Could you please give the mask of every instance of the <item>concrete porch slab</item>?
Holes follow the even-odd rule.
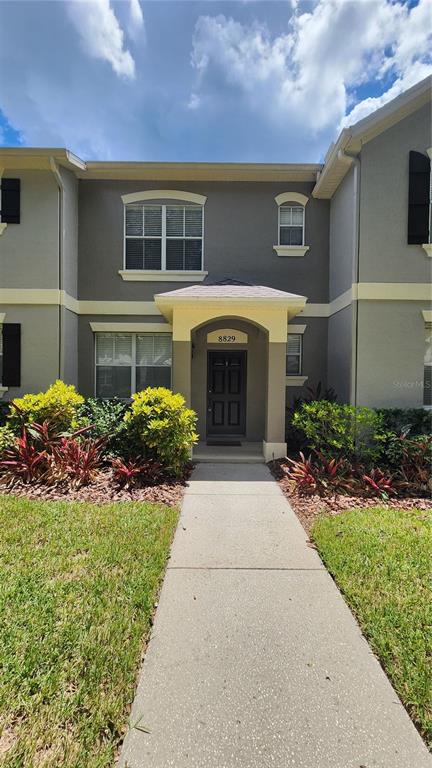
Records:
[[[264,463],[263,446],[262,442],[249,442],[243,441],[240,446],[230,446],[216,445],[208,446],[206,442],[200,441],[193,449],[193,453],[192,460],[201,463]]]
[[[193,473],[193,479],[187,491],[187,495],[219,495],[223,494],[258,495],[262,496],[268,495],[277,496],[283,499],[283,495],[270,474],[266,464],[241,464],[233,466],[229,463],[225,462],[218,464],[198,464]]]

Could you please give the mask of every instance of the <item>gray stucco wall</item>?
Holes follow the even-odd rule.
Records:
[[[214,281],[228,277],[271,286],[307,296],[311,302],[325,302],[328,298],[328,248],[329,202],[310,198],[306,207],[305,241],[311,247],[304,258],[280,258],[272,248],[278,241],[278,208],[273,197],[283,191],[296,191],[310,196],[314,184],[299,183],[187,182],[139,182],[95,181],[79,180],[79,298],[84,299],[113,300],[152,300],[155,293],[172,290],[179,287],[179,283],[161,282],[124,282],[117,273],[123,267],[123,211],[122,194],[149,189],[180,189],[206,195],[204,231],[204,268],[209,271],[208,280]]]
[[[51,172],[43,171],[26,171],[4,173],[6,177],[21,178],[21,224],[8,224],[0,239],[0,288],[14,288],[43,289],[58,288],[58,187]]]
[[[431,278],[431,262],[420,245],[407,245],[407,236],[409,151],[414,150],[425,153],[426,149],[432,146],[431,125],[431,105],[428,104],[366,144],[361,153],[360,257],[360,282],[428,282]]]
[[[64,187],[63,215],[64,215],[63,225],[64,233],[64,246],[62,262],[62,288],[70,295],[75,298],[78,296],[78,181],[72,173],[61,167],[60,172]]]
[[[61,320],[61,330],[63,342],[62,345],[62,378],[67,383],[78,387],[78,316],[74,313],[62,307]]]
[[[41,306],[9,305],[1,304],[0,312],[6,312],[5,323],[21,323],[21,387],[9,389],[3,398],[8,400],[29,392],[38,392],[44,390],[59,377],[59,309],[55,306]]]
[[[421,311],[428,308],[423,302],[384,301],[360,301],[358,308],[358,325],[359,329],[357,401],[359,405],[398,407],[421,407],[423,402],[423,366],[425,346],[425,327]]]
[[[327,385],[327,342],[328,322],[326,318],[321,318],[303,317],[300,315],[292,321],[291,325],[302,324],[306,324],[306,329],[303,335],[303,350],[302,375],[309,377],[302,387],[287,386],[286,391],[286,395],[287,405],[291,404],[294,399],[305,396],[307,387],[311,387],[315,389],[320,381],[324,389]]]
[[[328,386],[333,388],[337,394],[338,402],[345,403],[350,403],[351,394],[352,359],[353,347],[353,327],[355,306],[351,305],[338,312],[329,318],[328,325],[328,373],[327,380]]]
[[[338,188],[331,201],[330,212],[330,229],[329,233],[330,239],[329,262],[329,295],[330,301],[351,288],[353,280],[355,246],[354,242],[355,220],[355,176],[354,167],[352,167]]]

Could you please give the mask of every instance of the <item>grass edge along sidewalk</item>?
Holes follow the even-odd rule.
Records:
[[[158,504],[125,502],[97,506],[93,504],[37,501],[0,496],[0,737],[0,763],[5,768],[55,768],[104,768],[112,765],[125,731],[144,644],[149,631],[157,593],[163,576],[178,515],[178,509]]]
[[[341,590],[348,604],[356,616],[365,635],[410,715],[428,745],[432,747],[432,677],[430,663],[432,656],[432,593],[430,579],[430,566],[432,559],[432,512],[427,510],[402,510],[376,507],[348,511],[333,517],[323,516],[316,521],[312,529],[312,537],[325,564]]]

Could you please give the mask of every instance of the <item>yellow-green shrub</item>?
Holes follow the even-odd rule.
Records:
[[[13,399],[8,420],[9,426],[13,429],[17,429],[22,425],[34,422],[41,423],[47,419],[55,430],[64,431],[74,429],[79,425],[78,418],[78,410],[84,402],[84,398],[78,394],[74,386],[66,384],[58,379],[47,391],[36,394],[27,394],[20,398]]]
[[[124,417],[128,430],[137,450],[145,455],[154,457],[176,476],[180,475],[189,457],[192,446],[198,439],[195,428],[197,418],[194,411],[187,408],[183,397],[163,387],[146,389],[133,395],[130,409],[126,413]]]

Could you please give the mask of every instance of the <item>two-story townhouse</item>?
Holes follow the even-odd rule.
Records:
[[[147,385],[165,385],[183,393],[198,415],[198,430],[203,441],[262,442],[265,459],[285,454],[285,404],[319,382],[335,388],[340,401],[375,406],[418,406],[431,404],[431,260],[430,213],[431,83],[430,77],[357,124],[344,130],[322,164],[159,163],[84,162],[64,149],[0,149],[1,186],[0,247],[0,319],[3,342],[1,388],[4,398],[45,388],[57,378],[76,384],[83,395],[126,398]]]

